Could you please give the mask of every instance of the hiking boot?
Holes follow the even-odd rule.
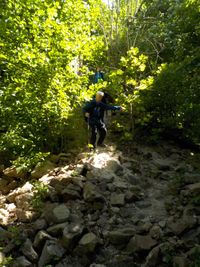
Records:
[[[96,150],[96,145],[89,144],[88,147],[91,152]]]

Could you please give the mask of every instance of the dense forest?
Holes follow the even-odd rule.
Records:
[[[0,146],[1,161],[5,164],[15,164],[28,169],[51,153],[63,152],[73,147],[83,147],[85,143],[85,126],[82,115],[81,106],[98,90],[106,90],[115,98],[117,103],[122,104],[126,110],[128,122],[131,116],[130,127],[124,127],[122,134],[128,139],[132,140],[138,131],[150,136],[155,141],[162,135],[182,136],[198,144],[200,138],[200,101],[200,78],[199,73],[200,63],[200,22],[199,17],[200,5],[198,0],[116,0],[105,2],[98,0],[68,0],[46,1],[34,0],[2,0],[0,4],[1,11],[0,18],[0,103],[1,107]],[[105,72],[106,80],[94,85],[91,78],[98,66]]]

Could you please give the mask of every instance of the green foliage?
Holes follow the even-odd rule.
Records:
[[[33,189],[33,193],[34,193],[33,197],[31,201],[31,204],[33,208],[40,211],[42,207],[44,201],[49,191],[49,190],[48,186],[43,184],[42,182],[36,181],[32,181],[33,187],[34,185]]]
[[[42,151],[58,151],[66,148],[66,144],[61,143],[63,139],[68,144],[66,128],[69,131],[69,118],[74,116],[76,109],[82,102],[82,92],[86,90],[89,82],[89,71],[88,66],[93,64],[100,53],[103,58],[103,45],[102,36],[95,35],[91,35],[91,30],[95,30],[96,21],[99,15],[99,7],[93,3],[89,6],[81,0],[75,1],[61,1],[53,2],[34,0],[27,1],[21,0],[14,1],[10,0],[0,4],[2,9],[0,24],[1,28],[0,39],[1,52],[0,55],[0,68],[1,72],[0,83],[0,102],[1,112],[0,117],[1,121],[0,134],[0,150],[5,151],[11,151],[15,157],[32,157],[32,154]],[[87,59],[87,65],[83,64]]]
[[[13,226],[9,226],[7,230],[9,232],[10,236],[10,240],[12,240],[12,242],[13,242],[15,246],[20,246],[23,242],[24,241],[22,235],[21,237],[21,232],[18,226],[12,225]]]
[[[185,185],[185,181],[184,176],[180,175],[176,175],[178,176],[173,177],[171,181],[170,182],[169,186],[170,192],[171,193],[174,195],[178,195],[180,191]]]
[[[163,257],[163,262],[167,264],[167,266],[173,266],[173,258],[176,254],[176,252],[174,248],[172,247],[167,247],[169,248],[165,251],[165,255]]]
[[[197,247],[192,255],[191,255],[193,259],[191,266],[192,267],[199,267],[200,265],[200,251],[199,247]]]
[[[12,265],[14,262],[14,260],[12,256],[10,255],[11,256],[7,256],[2,260],[4,261],[0,262],[0,267],[8,267],[12,266]]]
[[[13,165],[17,167],[17,172],[24,171],[30,172],[37,164],[37,163],[42,162],[48,157],[50,153],[49,152],[45,153],[40,152],[36,153],[33,153],[33,152],[27,156],[22,157],[18,157],[16,160],[12,161]]]
[[[197,206],[200,206],[200,198],[199,194],[194,194],[196,195],[193,195],[191,199],[191,203]]]

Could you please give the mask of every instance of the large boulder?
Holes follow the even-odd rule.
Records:
[[[157,247],[156,247],[151,250],[146,258],[145,263],[142,267],[155,267],[159,266],[157,265],[160,259],[160,249],[158,245]]]
[[[108,232],[107,237],[110,243],[114,245],[122,245],[127,244],[127,243],[131,238],[132,237],[134,236],[135,232],[136,231],[132,228],[121,228],[123,229],[119,229],[112,231]]]
[[[63,222],[65,223],[56,224],[51,226],[47,228],[47,232],[51,235],[55,237],[61,236],[63,232],[64,228],[69,226],[69,223],[67,222]]]
[[[9,222],[9,212],[6,210],[8,209],[0,208],[0,224],[3,225],[7,225]]]
[[[23,186],[16,189],[11,192],[7,197],[7,201],[12,202],[10,203],[15,202],[15,198],[20,195],[27,193],[31,193],[33,190],[33,185],[31,183],[27,182],[23,185]]]
[[[161,239],[163,235],[162,229],[161,229],[159,225],[155,225],[151,228],[150,233],[151,237],[157,240]]]
[[[24,179],[26,177],[27,173],[27,172],[14,166],[10,166],[12,167],[9,167],[5,169],[4,168],[3,174],[8,177],[11,178],[17,178]]]
[[[42,230],[41,230],[36,234],[33,244],[34,248],[38,251],[42,251],[40,250],[42,249],[44,245],[47,240],[51,240],[55,239],[51,237],[46,231]]]
[[[110,204],[114,206],[124,206],[125,202],[125,194],[122,194],[112,193],[110,199]]]
[[[157,241],[153,239],[152,239],[150,235],[144,235],[146,236],[140,235],[134,235],[136,236],[132,237],[127,246],[127,250],[130,254],[131,253],[142,251],[147,251],[154,247],[157,243]]]
[[[68,221],[70,215],[70,211],[69,210],[66,206],[65,204],[59,204],[57,205],[51,205],[48,207],[46,209],[44,213],[45,218],[47,222],[51,224],[56,223],[56,224],[61,223]]]
[[[102,209],[104,206],[105,201],[104,197],[100,194],[95,185],[90,182],[86,182],[83,188],[83,197],[86,202],[90,204],[90,206],[94,208],[95,209]]]
[[[79,255],[85,254],[92,253],[95,251],[96,247],[99,242],[98,238],[95,234],[91,232],[92,233],[88,233],[83,236],[79,242],[78,247],[77,246],[76,250]]]
[[[79,223],[72,223],[64,228],[63,232],[62,243],[65,248],[69,250],[69,249],[73,249],[76,243],[79,239],[83,231],[84,227]]]
[[[38,219],[34,222],[33,222],[32,226],[35,231],[42,230],[47,228],[47,222],[44,220],[46,219],[40,218]]]
[[[31,173],[32,178],[37,179],[41,178],[44,175],[48,173],[56,168],[56,165],[50,161],[46,160],[47,161],[39,162]]]
[[[173,267],[187,267],[189,266],[189,262],[187,258],[188,257],[182,256],[175,256],[173,259]]]
[[[26,210],[31,208],[31,202],[34,196],[34,193],[32,192],[26,192],[26,193],[18,195],[19,196],[16,196],[15,200],[16,206],[19,208],[24,209]]]
[[[195,195],[200,194],[200,182],[192,184],[191,184],[187,186],[186,187],[187,194],[191,195]]]
[[[1,178],[0,179],[0,193],[4,194],[8,194],[10,190],[8,187],[9,183],[9,180]]]
[[[36,262],[38,260],[38,256],[36,252],[33,247],[32,243],[30,239],[27,239],[23,245],[22,244],[21,250],[24,255],[25,256],[32,262]]]
[[[56,241],[51,240],[47,240],[43,249],[38,263],[38,267],[43,267],[54,262],[59,260],[60,259],[61,259],[65,252],[65,249]]]
[[[168,159],[156,158],[154,158],[153,161],[154,165],[160,170],[165,171],[170,171],[168,170],[172,169],[173,163],[173,161]]]
[[[123,168],[119,161],[120,160],[114,159],[112,159],[108,161],[106,166],[106,170],[110,172],[112,172],[118,174],[123,171]]]
[[[31,222],[35,220],[36,220],[39,215],[40,214],[32,210],[26,210],[18,208],[17,207],[16,212],[17,218],[19,222],[25,222],[23,223]]]
[[[73,199],[71,200],[80,199],[81,197],[80,192],[81,194],[81,188],[77,185],[73,185],[75,184],[70,183],[66,188],[62,190],[61,194],[64,201],[67,202],[67,201]]]
[[[15,267],[31,267],[34,265],[29,261],[25,258],[27,257],[21,256],[17,258],[16,257],[15,261],[12,266]]]
[[[183,217],[177,220],[176,220],[172,217],[168,219],[167,224],[167,226],[174,234],[179,235],[186,231],[187,230],[191,229],[196,223],[196,218],[191,216],[192,217],[184,215]]]

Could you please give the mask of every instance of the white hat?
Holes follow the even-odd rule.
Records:
[[[98,95],[99,95],[103,97],[104,96],[104,92],[100,91],[99,91],[95,94]]]

